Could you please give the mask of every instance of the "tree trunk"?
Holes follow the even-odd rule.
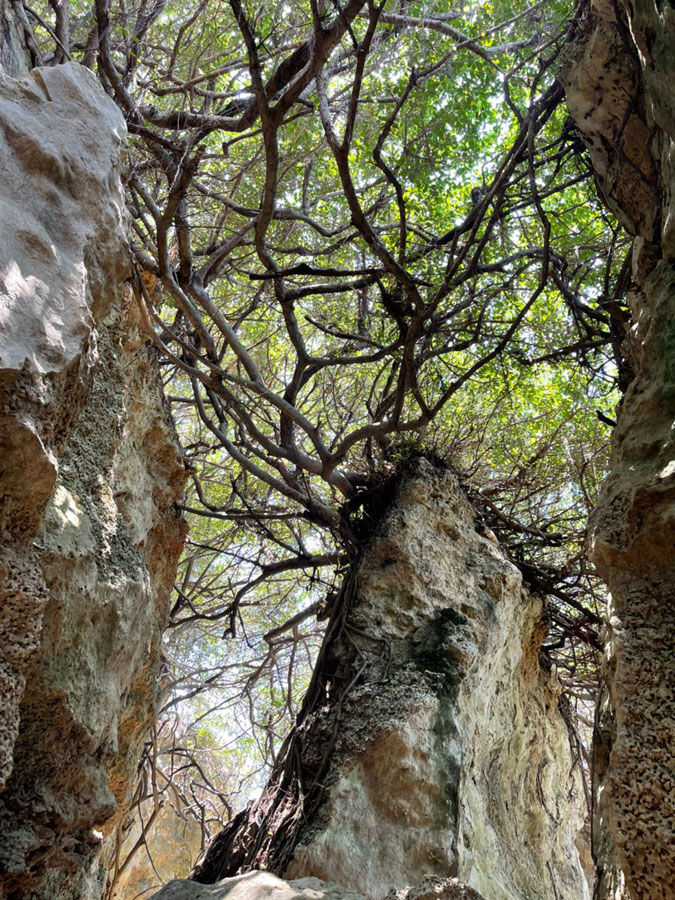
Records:
[[[23,30],[10,0],[0,0],[0,73],[13,77],[19,77],[28,73],[30,66],[30,57],[24,41]]]

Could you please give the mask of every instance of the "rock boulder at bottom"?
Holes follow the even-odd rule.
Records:
[[[301,878],[286,882],[270,873],[262,871],[253,871],[246,874],[224,879],[212,885],[205,885],[187,880],[175,880],[170,882],[160,891],[152,896],[150,900],[226,900],[367,900],[364,895],[314,877]],[[483,900],[478,893],[454,878],[445,879],[429,877],[416,887],[391,892],[386,900]]]

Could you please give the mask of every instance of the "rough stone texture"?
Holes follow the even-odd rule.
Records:
[[[626,34],[616,26],[615,6],[612,0],[594,0],[592,17],[584,21],[582,28],[583,34],[568,51],[562,79],[567,91],[568,103],[581,137],[588,149],[601,195],[620,221],[633,233],[639,232],[650,237],[655,234],[659,221],[658,172],[652,152],[653,133],[643,95],[639,90],[640,77],[638,60],[626,48]],[[621,141],[626,153],[617,153],[616,149]]]
[[[204,885],[185,880],[176,880],[169,883],[160,891],[152,896],[151,900],[237,900],[366,900],[363,895],[330,882],[326,882],[314,877],[307,877],[286,882],[268,872],[253,871],[243,875],[224,879],[213,885]],[[438,879],[428,878],[419,886],[391,893],[387,900],[484,900],[476,892],[454,879]]]
[[[86,69],[70,64],[32,72],[20,81],[0,74],[0,479],[2,551],[0,559],[0,788],[0,897],[83,898],[100,895],[97,853],[103,836],[124,809],[145,730],[152,714],[159,663],[159,639],[184,528],[172,505],[181,495],[183,470],[170,422],[162,407],[156,364],[138,325],[131,289],[119,165],[125,134],[123,118]]]
[[[348,641],[358,648],[355,659],[336,670],[335,682],[348,680],[367,658],[371,664],[334,714],[318,713],[303,737],[303,754],[314,770],[312,740],[322,753],[326,743],[322,732],[331,732],[338,717],[337,737],[323,782],[328,792],[316,818],[302,833],[285,877],[309,875],[340,883],[367,896],[382,899],[390,890],[421,882],[425,876],[456,877],[489,900],[551,900],[589,896],[574,841],[584,819],[582,789],[571,758],[567,729],[558,710],[559,688],[555,678],[538,664],[542,634],[542,602],[523,587],[521,576],[492,540],[477,533],[474,513],[452,474],[419,459],[400,487],[395,502],[365,552],[357,575],[356,600],[346,626]]]
[[[613,437],[612,468],[592,520],[592,557],[612,591],[607,613],[604,672],[605,689],[599,703],[594,756],[594,854],[599,868],[598,898],[653,900],[673,896],[675,881],[675,516],[675,218],[675,11],[671,4],[595,2],[569,50],[563,74],[569,108],[588,146],[605,197],[634,237],[633,272],[636,288],[630,297],[634,324],[626,337],[625,351],[634,375],[620,409]],[[614,87],[608,95],[604,90],[608,80]]]

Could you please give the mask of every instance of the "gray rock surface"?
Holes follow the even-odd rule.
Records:
[[[295,900],[366,900],[361,895],[332,883],[327,883],[315,878],[305,878],[290,882],[286,882],[271,873],[262,871],[254,871],[235,877],[223,879],[213,885],[204,885],[188,880],[174,880],[170,882],[156,894],[152,895],[151,900],[214,900]]]
[[[0,789],[0,897],[83,898],[99,896],[101,874],[96,860],[102,839],[125,809],[129,787],[153,708],[159,665],[159,642],[184,526],[172,507],[181,494],[184,474],[172,427],[162,406],[156,364],[138,324],[131,288],[120,166],[126,131],[122,117],[88,70],[69,64],[33,72],[19,80],[0,74],[0,478],[2,551],[0,557]]]
[[[286,882],[268,872],[254,871],[242,875],[224,879],[213,885],[204,885],[186,880],[173,880],[149,900],[228,900],[366,900],[363,895],[330,882],[326,882],[314,877],[306,877]],[[419,886],[391,893],[387,900],[482,900],[481,896],[456,879],[438,879],[428,878]]]
[[[633,377],[618,414],[618,424],[612,434],[612,467],[591,522],[592,558],[611,591],[606,620],[604,675],[605,686],[598,708],[594,756],[595,793],[594,852],[599,872],[598,900],[659,900],[673,895],[675,882],[675,513],[675,151],[675,11],[670,4],[595,1],[568,53],[563,75],[569,109],[591,151],[591,157],[606,200],[635,237],[632,263],[636,289],[629,295],[634,321],[625,336],[624,349]]]

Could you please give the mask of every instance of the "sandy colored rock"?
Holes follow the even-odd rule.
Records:
[[[348,622],[349,640],[359,647],[359,659],[371,656],[372,666],[343,702],[338,735],[324,781],[327,789],[322,809],[302,833],[285,878],[311,875],[338,883],[377,899],[432,875],[444,881],[454,877],[489,900],[553,900],[562,896],[581,900],[589,894],[574,842],[585,815],[582,787],[571,758],[567,729],[558,709],[560,687],[550,672],[539,667],[538,655],[542,634],[542,602],[523,587],[521,575],[493,542],[477,533],[474,512],[450,473],[420,459],[401,484],[396,501],[365,552],[358,573],[356,601]],[[314,739],[318,758],[334,723],[320,714],[304,736],[303,752],[312,770],[318,766],[311,753]],[[337,668],[335,679],[349,679],[351,670]]]
[[[159,641],[184,528],[173,504],[181,496],[184,472],[170,421],[162,405],[156,360],[139,325],[129,281],[130,267],[120,170],[125,134],[123,118],[88,70],[71,64],[34,71],[19,81],[0,74],[0,332],[0,529],[3,545],[0,561],[0,787],[0,897],[97,898],[104,877],[98,861],[102,837],[125,810],[141,744],[153,712],[159,666]]]
[[[120,875],[110,896],[110,900],[127,900],[131,898],[149,896],[149,892],[157,889],[165,882],[175,879],[187,878],[195,864],[202,848],[202,834],[201,823],[185,813],[179,815],[171,800],[162,804],[155,817],[151,828],[146,832],[144,845],[137,849],[128,865]],[[124,861],[141,836],[141,821],[147,824],[154,811],[154,801],[150,799],[142,804],[142,816],[134,815],[132,826],[125,835],[119,860]]]
[[[59,454],[86,400],[98,354],[91,307],[105,314],[120,296],[129,268],[123,216],[123,199],[116,169],[124,135],[124,121],[112,103],[101,103],[101,93],[92,74],[69,65],[16,80],[0,74],[0,138],[2,226],[0,232],[0,454],[0,492],[3,498],[0,525],[7,554],[0,576],[6,598],[0,617],[3,642],[1,692],[7,719],[0,727],[0,788],[9,775],[17,724],[17,705],[22,693],[22,673],[39,643],[42,610],[48,598],[33,543],[56,483]],[[92,125],[79,145],[67,123],[80,117]]]

